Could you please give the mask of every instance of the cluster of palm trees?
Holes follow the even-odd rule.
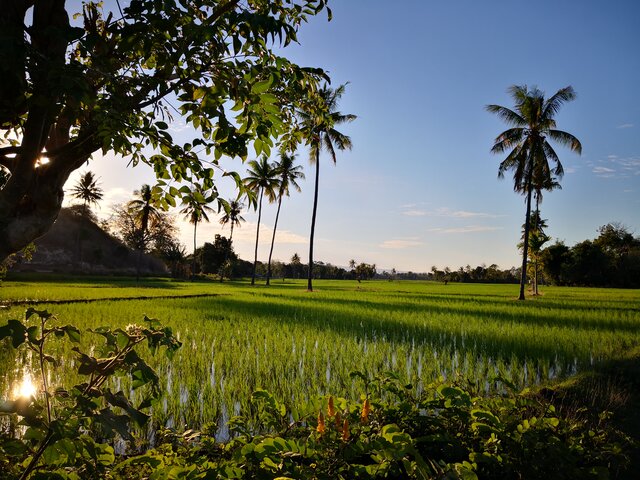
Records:
[[[582,149],[580,141],[571,134],[557,129],[554,117],[564,103],[574,100],[577,95],[571,86],[563,88],[547,99],[542,91],[536,88],[529,89],[526,85],[522,86],[514,85],[508,90],[515,103],[514,109],[498,105],[486,105],[489,112],[494,113],[511,127],[497,137],[491,151],[496,154],[509,152],[507,156],[499,165],[498,177],[502,179],[507,171],[513,171],[514,191],[526,196],[526,212],[523,237],[522,248],[523,252],[519,300],[525,300],[525,288],[527,277],[527,264],[531,242],[532,222],[531,205],[533,195],[536,201],[536,222],[540,220],[539,205],[542,200],[542,191],[550,191],[560,187],[559,181],[565,172],[558,156],[548,140],[548,138],[580,154]],[[533,230],[536,235],[540,235],[541,225],[536,223]]]
[[[310,161],[315,167],[314,195],[309,246],[308,280],[307,289],[312,292],[313,268],[314,262],[313,255],[314,239],[318,200],[319,182],[320,152],[324,150],[328,152],[333,163],[337,161],[336,150],[350,149],[352,145],[350,138],[335,128],[340,125],[355,120],[357,116],[338,112],[338,103],[345,91],[346,85],[341,85],[335,89],[325,86],[318,90],[313,108],[303,108],[298,110],[300,125],[299,133],[309,147],[310,153]],[[245,186],[256,194],[258,217],[251,285],[255,284],[260,225],[262,213],[262,201],[265,195],[269,202],[278,202],[267,266],[266,284],[269,285],[271,274],[271,263],[282,199],[285,195],[289,196],[291,187],[300,192],[298,181],[305,178],[301,167],[295,165],[295,154],[281,150],[278,162],[271,164],[265,156],[249,162],[248,176],[245,180]]]
[[[313,291],[313,250],[318,201],[320,154],[324,149],[336,164],[336,150],[350,149],[352,145],[350,138],[337,130],[337,126],[354,120],[356,116],[339,112],[337,107],[347,85],[342,85],[334,89],[326,85],[319,89],[306,105],[297,111],[298,126],[293,137],[309,146],[311,164],[315,165],[314,198],[311,222],[308,277],[308,290]],[[258,216],[251,284],[255,284],[263,200],[265,196],[270,203],[278,202],[268,259],[266,284],[270,284],[272,257],[283,197],[290,195],[291,189],[301,190],[298,182],[305,178],[302,167],[295,164],[297,142],[281,150],[277,161],[271,163],[266,155],[249,162],[247,176],[243,181],[244,194],[249,204],[257,210]],[[209,222],[209,216],[213,209],[208,205],[218,199],[218,212],[225,209],[219,223],[223,226],[230,225],[230,241],[232,241],[234,227],[239,227],[244,219],[241,215],[244,205],[239,197],[233,200],[220,199],[215,188],[207,190],[197,184],[180,188],[182,203],[181,212],[194,227],[193,241],[194,259],[197,246],[197,227],[202,222]],[[149,231],[149,225],[160,213],[154,203],[152,187],[144,184],[140,190],[134,192],[135,198],[126,204],[126,208],[136,221],[140,240],[139,251],[144,250],[144,241]],[[85,209],[102,199],[103,193],[92,172],[86,172],[72,191],[73,195],[84,202]]]
[[[257,205],[258,215],[251,284],[255,285],[260,227],[262,212],[262,201],[265,195],[270,203],[277,202],[278,205],[274,225],[268,262],[266,284],[270,285],[271,269],[271,263],[277,227],[283,196],[289,196],[291,187],[298,191],[302,191],[297,181],[305,178],[302,167],[295,164],[296,155],[285,152],[280,152],[279,160],[274,163],[270,163],[267,156],[263,156],[258,160],[249,161],[248,174],[244,181],[246,187],[257,194]]]

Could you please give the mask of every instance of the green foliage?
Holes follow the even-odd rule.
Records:
[[[640,287],[640,238],[634,237],[625,226],[613,223],[600,227],[599,231],[600,235],[593,240],[586,240],[578,243],[572,247],[568,247],[561,243],[557,243],[546,248],[541,253],[545,273],[551,282],[558,285],[608,286],[612,287],[635,288]]]
[[[209,433],[188,431],[181,435],[165,430],[160,446],[120,462],[112,471],[113,478],[211,478],[232,479],[306,478],[329,479],[339,478],[458,479],[510,479],[609,478],[610,472],[627,464],[622,448],[629,446],[627,440],[608,425],[604,414],[596,425],[559,415],[553,405],[527,392],[515,393],[496,398],[481,398],[457,384],[435,384],[418,397],[410,385],[403,385],[392,372],[370,379],[365,373],[354,372],[354,378],[366,379],[365,385],[370,394],[356,401],[326,395],[307,407],[307,414],[299,416],[262,389],[254,393],[251,406],[259,412],[262,427],[260,432],[251,431],[243,416],[234,417],[230,422],[234,436],[228,443],[220,443]]]
[[[206,274],[220,274],[221,270],[225,268],[225,264],[229,261],[232,265],[237,258],[230,240],[223,236],[216,234],[213,243],[206,242],[203,246],[197,249],[195,253],[200,272]]]
[[[134,0],[121,5],[114,2],[83,2],[80,12],[71,11],[75,4],[31,2],[20,3],[4,18],[4,36],[0,46],[0,74],[0,128],[8,132],[22,132],[2,142],[0,156],[12,175],[1,175],[13,187],[0,189],[6,215],[0,231],[0,260],[17,251],[50,227],[59,211],[58,194],[71,172],[83,165],[92,153],[102,150],[128,158],[133,166],[144,162],[152,167],[159,182],[151,192],[155,203],[165,210],[183,194],[174,184],[199,180],[207,191],[214,186],[214,173],[222,156],[246,159],[252,145],[256,155],[269,154],[276,141],[295,126],[294,109],[329,77],[319,68],[301,67],[279,54],[282,48],[296,42],[299,29],[310,17],[328,9],[325,0],[277,1],[198,0],[180,1]],[[175,112],[191,133],[188,142],[175,141]],[[39,182],[35,182],[35,169],[30,168],[41,155],[49,160],[47,168],[38,170]],[[37,208],[25,209],[20,204],[26,195],[38,202]],[[17,228],[14,218],[34,223],[35,228]],[[225,173],[242,187],[237,174]],[[38,128],[26,128],[27,119]]]
[[[38,359],[41,394],[28,394],[1,402],[0,414],[9,416],[11,424],[19,426],[20,435],[11,435],[11,431],[0,434],[1,469],[10,477],[31,478],[96,478],[104,476],[115,460],[114,448],[99,441],[118,437],[131,443],[134,439],[131,432],[133,425],[144,426],[150,417],[144,412],[158,392],[158,377],[150,366],[136,353],[136,346],[145,342],[152,353],[164,346],[169,357],[181,345],[172,335],[171,329],[164,327],[156,320],[145,317],[143,326],[131,324],[124,329],[97,328],[89,331],[101,337],[103,341],[96,355],[81,351],[81,331],[73,325],[60,325],[55,316],[47,311],[28,308],[23,320],[11,319],[0,330],[0,341],[8,340],[13,348],[30,350]],[[50,340],[64,338],[74,345],[71,349],[76,357],[77,371],[85,380],[66,389],[59,385],[54,389],[48,384],[50,371],[60,365],[61,360],[48,354]],[[146,387],[147,395],[137,407],[120,391],[113,392],[107,382],[112,376],[124,373],[131,377],[133,390]]]
[[[96,328],[89,330],[103,341],[96,356],[81,352],[82,336],[77,327],[60,324],[51,313],[30,308],[22,320],[11,319],[0,328],[0,341],[9,342],[12,348],[31,350],[40,360],[43,395],[0,402],[0,412],[15,422],[19,419],[19,429],[0,435],[0,471],[7,478],[103,478],[116,479],[223,478],[316,478],[517,479],[606,478],[626,465],[629,441],[609,425],[607,412],[594,416],[569,416],[558,412],[551,401],[527,390],[516,392],[512,383],[501,379],[509,393],[496,397],[481,397],[475,384],[460,380],[447,383],[440,380],[418,391],[394,373],[386,372],[373,376],[366,371],[353,371],[350,376],[364,393],[356,400],[325,395],[296,407],[286,404],[264,389],[255,389],[247,411],[229,419],[230,439],[225,443],[219,442],[213,428],[181,432],[161,428],[156,447],[136,453],[131,442],[127,456],[118,456],[110,444],[117,436],[132,442],[131,425],[145,425],[150,417],[142,411],[151,404],[151,396],[135,406],[122,391],[113,392],[108,386],[108,378],[125,372],[133,380],[132,389],[147,387],[152,396],[159,383],[155,373],[135,350],[144,342],[152,352],[164,346],[169,358],[179,346],[169,329],[146,317],[144,326],[131,325],[123,329]],[[48,367],[60,361],[46,353],[51,338],[68,342],[77,359],[77,370],[86,380],[70,388],[51,391],[46,382]]]

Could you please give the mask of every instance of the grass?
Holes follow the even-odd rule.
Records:
[[[625,352],[640,347],[640,290],[565,288],[544,287],[543,296],[524,302],[515,301],[516,289],[513,285],[443,284],[424,282],[384,282],[318,281],[316,292],[306,293],[303,281],[274,282],[273,287],[250,287],[246,282],[176,282],[152,278],[137,286],[129,279],[84,279],[39,277],[36,282],[21,278],[4,283],[0,290],[0,301],[25,303],[0,312],[0,322],[20,316],[30,301],[97,300],[86,303],[38,305],[55,313],[61,323],[71,323],[85,329],[105,325],[114,327],[141,322],[144,314],[158,319],[175,330],[184,345],[170,364],[163,356],[151,360],[163,380],[164,397],[154,408],[154,420],[162,425],[197,427],[212,421],[221,425],[237,411],[248,411],[251,392],[260,386],[295,408],[306,404],[312,408],[314,400],[325,392],[356,399],[363,388],[348,376],[353,369],[374,373],[391,370],[419,389],[438,378],[465,378],[481,393],[489,394],[503,391],[506,380],[520,387],[558,381],[622,358]],[[0,397],[7,395],[32,359],[25,356],[17,359],[9,347],[0,348]],[[53,385],[74,379],[72,358],[50,375]],[[128,389],[125,381],[113,387]],[[146,300],[125,298],[150,297]]]

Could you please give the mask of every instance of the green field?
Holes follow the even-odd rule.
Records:
[[[463,379],[483,394],[500,393],[505,387],[499,376],[515,384],[518,388],[561,379],[640,345],[640,290],[627,290],[545,287],[542,296],[522,303],[515,300],[517,285],[443,284],[424,282],[392,282],[318,281],[315,293],[306,292],[302,281],[275,282],[271,287],[251,287],[246,283],[189,283],[147,279],[141,286],[121,279],[51,280],[41,278],[36,281],[7,281],[0,288],[0,302],[25,302],[0,311],[0,324],[11,318],[21,318],[29,302],[39,301],[38,308],[54,312],[62,324],[72,323],[83,329],[100,326],[122,327],[132,323],[141,323],[145,314],[171,326],[183,344],[171,363],[162,355],[150,361],[160,374],[164,396],[154,407],[154,425],[198,427],[213,421],[222,426],[233,413],[249,411],[250,394],[258,387],[267,389],[294,409],[303,403],[310,407],[319,396],[328,393],[358,399],[364,386],[349,377],[350,371],[359,370],[372,374],[392,370],[419,389],[438,379]],[[0,349],[0,398],[7,396],[32,359],[24,353],[19,359],[7,344]],[[68,384],[73,378],[74,358],[67,358],[61,367],[50,373],[52,385]],[[129,391],[125,380],[115,380],[113,387]],[[45,303],[79,299],[91,301],[84,303]],[[58,342],[56,356],[69,346]]]

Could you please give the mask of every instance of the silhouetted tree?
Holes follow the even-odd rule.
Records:
[[[256,231],[256,235],[254,257],[254,267],[252,273],[251,285],[255,284],[260,225],[262,210],[262,201],[265,194],[270,202],[274,201],[276,197],[276,190],[278,186],[278,182],[277,173],[273,165],[269,163],[268,157],[262,156],[259,161],[253,160],[249,162],[248,175],[244,180],[246,188],[258,193],[258,217]]]
[[[275,240],[277,226],[281,207],[282,199],[284,195],[289,196],[291,186],[300,193],[301,189],[297,181],[305,178],[304,174],[301,166],[295,165],[295,155],[282,152],[280,155],[280,159],[275,165],[275,169],[277,173],[279,183],[277,196],[278,200],[278,205],[274,225],[268,262],[266,277],[266,284],[270,285],[271,269],[271,262]]]
[[[312,292],[313,267],[314,263],[313,256],[314,238],[318,199],[320,152],[324,148],[329,154],[334,164],[337,160],[335,150],[351,149],[352,145],[350,138],[335,129],[336,126],[355,120],[357,116],[350,114],[343,114],[337,111],[339,101],[345,90],[346,85],[342,85],[334,90],[325,86],[318,91],[317,102],[312,106],[299,110],[298,114],[302,123],[303,134],[310,147],[310,160],[315,166],[315,176],[314,199],[311,224],[309,254],[308,283],[308,290]]]
[[[496,114],[511,127],[496,138],[491,153],[502,153],[509,151],[508,157],[500,163],[498,177],[503,178],[506,171],[513,171],[514,191],[526,196],[526,209],[524,239],[529,237],[532,194],[536,188],[546,188],[545,185],[550,185],[552,175],[559,179],[563,174],[563,167],[556,153],[547,140],[547,137],[581,154],[582,147],[578,139],[569,133],[556,129],[555,115],[563,104],[576,98],[572,87],[565,87],[546,100],[544,93],[536,88],[529,90],[527,86],[514,86],[508,89],[515,103],[515,110],[497,105],[488,105],[486,110]],[[524,242],[519,299],[525,300],[525,291],[528,250],[528,242]],[[549,165],[549,161],[553,162],[554,168]]]

